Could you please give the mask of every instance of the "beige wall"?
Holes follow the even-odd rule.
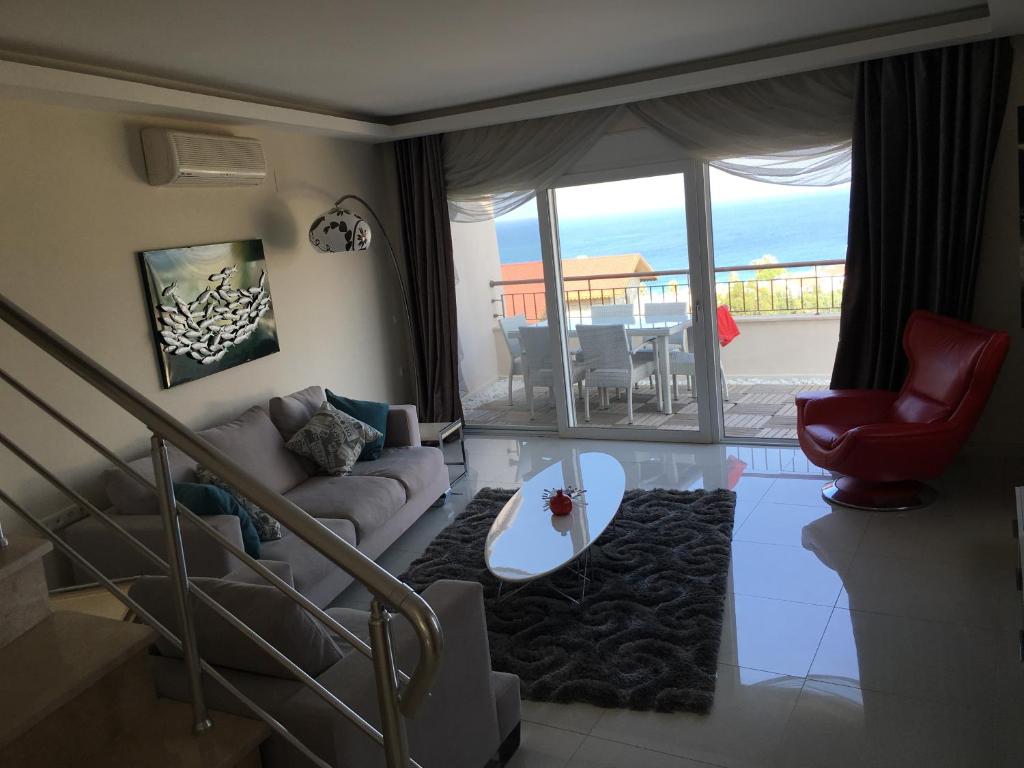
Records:
[[[499,280],[501,276],[496,229],[493,221],[477,223],[465,223],[451,224],[455,267],[457,276],[456,295],[461,358],[460,365],[464,386],[469,393],[496,381],[498,363],[490,329],[496,327],[495,306],[491,301],[494,292],[490,285],[491,280]]]
[[[392,270],[383,247],[362,253],[330,255],[314,252],[305,238],[308,224],[344,192],[357,193],[381,209],[393,239],[398,236],[391,148],[297,134],[245,128],[229,132],[261,138],[269,164],[269,178],[257,189],[153,188],[145,182],[138,128],[168,121],[0,100],[0,291],[187,424],[202,427],[234,415],[253,403],[315,383],[359,397],[403,401],[411,392],[399,372],[405,349]],[[136,254],[139,250],[262,237],[282,349],[279,353],[168,391],[161,388]],[[146,437],[140,427],[5,327],[0,330],[2,366],[54,402],[119,453],[132,454],[142,451]],[[0,383],[0,427],[55,470],[93,493],[95,472],[103,463]],[[0,481],[5,490],[39,515],[64,504],[35,480],[5,451],[0,450]]]
[[[994,163],[989,187],[981,258],[975,297],[974,322],[1009,331],[1012,338],[1010,351],[992,398],[972,439],[977,448],[999,451],[1006,449],[1020,452],[1024,447],[1024,408],[1021,404],[1021,394],[1024,390],[1024,335],[1021,311],[1021,245],[1018,232],[1018,175],[1016,138],[1017,124],[1017,108],[1024,105],[1024,36],[1013,39],[1016,58],[1007,109]]]

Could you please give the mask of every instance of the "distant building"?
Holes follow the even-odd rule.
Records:
[[[643,276],[654,271],[641,253],[589,257],[583,256],[561,261],[566,300],[573,314],[584,314],[594,305],[632,302],[638,305],[638,294],[643,283],[657,281],[657,276]],[[531,322],[547,318],[544,288],[543,265],[541,261],[501,264],[501,282],[516,281],[517,285],[501,285],[505,316],[524,315]]]

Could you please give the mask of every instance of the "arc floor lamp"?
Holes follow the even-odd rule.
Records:
[[[398,280],[410,344],[415,344],[412,316],[406,282],[394,248],[379,215],[363,198],[353,194],[347,194],[338,199],[330,210],[317,217],[309,228],[309,241],[320,252],[334,253],[369,250],[373,235],[373,231],[365,219],[342,205],[348,201],[357,201],[373,219],[380,236],[385,242]],[[418,368],[414,361],[411,368],[417,398],[419,393]]]

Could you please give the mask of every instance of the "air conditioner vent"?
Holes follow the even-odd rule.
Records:
[[[257,186],[266,177],[266,163],[261,144],[256,139],[183,132],[164,129],[148,128],[141,131],[149,181],[153,185],[225,186]]]

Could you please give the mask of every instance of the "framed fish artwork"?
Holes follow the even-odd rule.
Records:
[[[149,305],[156,350],[164,388],[176,386],[278,352],[279,346],[269,279],[262,241],[253,240],[146,251],[139,253],[141,271]]]

